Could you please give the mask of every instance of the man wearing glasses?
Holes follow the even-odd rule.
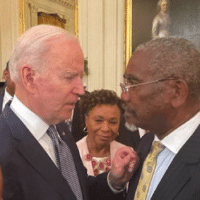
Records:
[[[121,84],[122,92],[122,98],[125,102],[128,109],[132,114],[133,119],[136,126],[150,131],[156,135],[153,139],[152,134],[146,134],[141,141],[138,148],[141,163],[139,170],[135,173],[130,182],[127,196],[127,200],[149,199],[158,200],[170,200],[175,199],[177,200],[200,199],[200,111],[200,52],[192,43],[184,39],[178,38],[160,38],[141,45],[136,50],[130,60],[124,76],[125,83]]]

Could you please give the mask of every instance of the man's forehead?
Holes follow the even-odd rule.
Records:
[[[125,78],[131,80],[136,80],[140,81],[142,76],[147,73],[150,69],[149,68],[150,59],[149,55],[150,55],[148,52],[140,51],[136,52],[135,52],[132,57],[131,57],[125,72],[124,77]]]
[[[124,78],[125,80],[134,81],[132,80],[136,81],[140,81],[142,80],[133,73],[128,73],[128,72],[124,74]]]

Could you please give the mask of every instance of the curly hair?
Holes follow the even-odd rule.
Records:
[[[100,89],[102,90],[94,90],[94,91],[90,93],[86,93],[85,95],[81,97],[79,104],[81,112],[81,114],[84,120],[84,118],[87,114],[88,115],[91,110],[98,105],[117,105],[120,111],[121,115],[122,115],[124,111],[122,106],[123,102],[122,101],[117,95],[114,91],[110,90]]]

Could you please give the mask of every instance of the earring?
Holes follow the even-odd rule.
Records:
[[[87,127],[84,127],[83,130],[86,134],[87,132]]]

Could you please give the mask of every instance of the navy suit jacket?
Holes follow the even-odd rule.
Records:
[[[75,200],[76,198],[67,182],[53,162],[35,138],[21,121],[8,106],[4,110],[0,118],[0,161],[1,162],[4,181],[3,200],[7,200]],[[92,193],[90,192],[92,196],[101,195],[102,192],[98,191],[99,185],[103,185],[102,188],[109,192],[103,195],[106,197],[113,194],[107,185],[106,176],[108,174],[103,174],[97,178],[90,178],[88,179],[86,170],[82,163],[75,143],[72,137],[61,127],[58,128],[60,133],[64,136],[72,154],[80,183],[84,200],[88,200],[89,196],[89,189],[92,188]],[[93,190],[97,187],[97,193]],[[65,134],[61,133],[65,132]]]
[[[78,101],[75,106],[72,122],[72,135],[74,139],[76,142],[83,138],[83,137],[87,135],[87,133],[83,131],[83,129],[85,126],[84,118],[83,120],[81,117],[81,113],[79,105],[79,101]]]
[[[3,101],[5,90],[5,86],[0,93],[0,115],[2,112]]]
[[[200,198],[200,125],[197,129],[185,144],[174,158],[163,177],[155,191],[151,199],[152,200],[199,200]],[[141,158],[141,165],[137,172],[135,173],[130,182],[128,191],[127,200],[133,200],[136,189],[140,175],[143,162],[145,158],[150,150],[153,139],[152,134],[146,134],[142,139],[138,147],[138,152]]]

